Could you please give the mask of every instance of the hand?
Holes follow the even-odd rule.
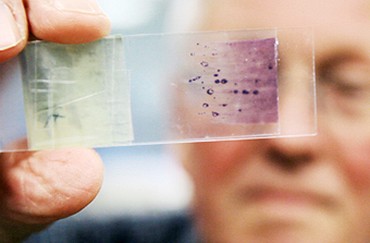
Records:
[[[100,38],[106,35],[110,32],[110,22],[106,15],[101,10],[94,0],[0,0],[0,21],[1,25],[0,38],[0,63],[17,55],[25,46],[28,39],[29,32],[37,38],[49,41],[64,43],[80,43],[92,41]]]
[[[41,229],[55,220],[72,215],[82,209],[93,200],[101,187],[103,172],[102,162],[96,152],[88,149],[65,149],[61,150],[14,153],[0,153],[0,242],[11,242],[20,240],[33,232]],[[109,33],[110,29],[110,23],[108,19],[101,11],[96,3],[90,0],[0,0],[0,63],[17,55],[26,45],[29,34],[36,38],[63,43],[81,43],[95,40]]]

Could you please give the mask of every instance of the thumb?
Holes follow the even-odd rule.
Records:
[[[20,222],[30,225],[35,225],[46,224],[58,219],[74,214],[83,208],[93,200],[100,189],[103,177],[103,167],[101,159],[95,151],[87,149],[64,149],[60,150],[56,150],[32,152],[12,153],[6,153],[0,154],[0,206],[0,219],[7,219],[7,221]]]
[[[26,17],[23,5],[22,0],[0,0],[0,63],[5,61],[17,55],[23,48],[26,44],[27,40],[27,24]]]

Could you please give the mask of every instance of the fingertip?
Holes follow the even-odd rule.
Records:
[[[48,22],[48,25],[43,25],[42,23],[39,25],[36,24],[32,25],[32,33],[39,39],[58,43],[69,44],[74,44],[85,43],[97,40],[109,34],[110,32],[110,23],[108,19],[103,17],[97,17],[93,18],[90,16],[85,17],[84,20],[76,18],[74,16],[65,21],[61,22],[56,19],[54,19]]]
[[[58,0],[44,2],[37,0],[28,0],[28,10],[27,8],[31,31],[37,38],[49,41],[68,44],[72,44],[83,43],[93,41],[108,35],[111,29],[111,24],[109,19],[101,10],[96,3],[90,0],[56,1]]]
[[[27,23],[24,9],[22,1],[7,1],[5,2],[0,0],[0,21],[1,25],[0,38],[0,63],[5,61],[17,55],[25,47],[27,40]]]
[[[26,46],[27,42],[26,40],[23,40],[17,43],[12,46],[2,50],[0,50],[0,63],[6,62],[7,61],[12,58],[13,58],[19,54],[24,48]]]

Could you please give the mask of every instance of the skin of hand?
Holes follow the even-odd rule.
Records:
[[[2,30],[0,34],[0,63],[17,55],[25,46],[28,40],[29,33],[39,39],[61,43],[71,44],[89,42],[100,38],[108,34],[111,28],[109,19],[102,11],[94,0],[23,0],[0,0],[0,19],[2,23]]]
[[[35,231],[39,230],[56,220],[69,216],[81,210],[95,198],[101,186],[103,178],[103,165],[101,159],[95,151],[83,148],[28,152],[0,153],[0,242],[11,242],[18,241]],[[96,40],[110,33],[110,21],[94,0],[0,0],[0,21],[2,30],[0,34],[0,63],[15,57],[26,46],[29,36],[39,39],[61,43],[82,43]]]

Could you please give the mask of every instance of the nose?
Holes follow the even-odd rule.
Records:
[[[313,74],[313,67],[299,59],[296,59],[284,65],[279,72],[279,119],[280,133],[284,136],[293,137],[305,135],[311,135],[315,134],[317,129],[316,105],[315,96],[316,98],[315,85],[315,77]]]
[[[279,96],[279,117],[280,131],[283,137],[274,139],[268,140],[267,145],[267,149],[265,155],[267,159],[282,168],[290,170],[300,168],[312,161],[315,160],[319,146],[320,137],[315,135],[317,131],[316,114],[315,89],[313,71],[307,64],[298,60],[293,60],[295,61],[285,66],[283,70],[279,71],[281,74],[279,78],[280,85]]]

